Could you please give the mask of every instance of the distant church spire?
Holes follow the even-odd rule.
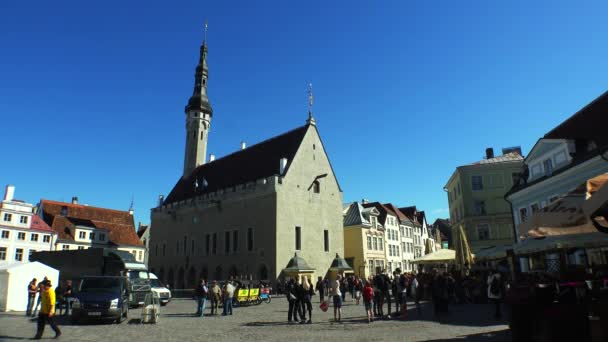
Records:
[[[313,116],[312,110],[313,104],[313,91],[312,84],[310,81],[309,85],[308,96],[308,104],[309,106],[307,123],[313,125],[315,125],[316,124],[315,120]]]
[[[195,71],[195,76],[193,92],[185,108],[186,118],[186,129],[187,131],[184,164],[184,171],[183,176],[186,177],[198,166],[206,162],[206,155],[208,135],[210,127],[210,122],[213,115],[213,111],[207,95],[208,78],[207,53],[206,34],[207,36],[207,21],[205,21],[204,29],[203,42],[200,48],[200,52],[199,61]]]

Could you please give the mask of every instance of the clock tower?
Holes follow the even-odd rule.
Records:
[[[187,177],[197,167],[206,162],[206,155],[208,136],[213,111],[207,95],[208,75],[208,69],[206,60],[207,54],[206,37],[207,25],[205,22],[204,37],[200,52],[199,62],[196,68],[193,93],[188,102],[185,108],[186,120],[186,140],[183,177]]]

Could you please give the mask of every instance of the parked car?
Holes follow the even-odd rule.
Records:
[[[172,295],[171,291],[162,283],[154,273],[149,273],[150,283],[151,288],[153,292],[157,293],[160,299],[160,304],[163,306],[167,304],[171,301]]]
[[[72,322],[77,323],[85,320],[98,321],[113,321],[120,323],[128,318],[129,302],[129,288],[126,278],[115,276],[85,276],[81,281],[74,295],[74,299],[72,305]]]

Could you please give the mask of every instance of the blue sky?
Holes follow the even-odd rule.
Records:
[[[512,1],[217,1],[112,1],[94,2],[72,1],[1,1],[0,6],[0,117],[3,147],[0,168],[0,184],[16,184],[18,198],[36,203],[42,198],[68,201],[76,194],[82,203],[127,210],[133,196],[137,221],[149,222],[149,212],[159,194],[168,194],[182,172],[185,134],[183,109],[191,93],[204,20],[209,18],[209,94],[214,110],[208,151],[221,157],[237,149],[242,139],[250,145],[303,124],[307,114],[307,82],[313,81],[315,96],[315,116],[325,145],[344,192],[344,201],[367,199],[419,207],[427,212],[430,220],[447,215],[447,198],[442,188],[456,166],[482,159],[486,147],[522,146],[525,154],[539,137],[606,90],[607,50],[606,2]]]

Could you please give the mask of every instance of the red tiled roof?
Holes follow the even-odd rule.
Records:
[[[53,229],[37,215],[33,215],[32,218],[30,229],[38,230],[42,231],[53,232]]]
[[[70,240],[74,240],[74,236],[75,226],[80,225],[107,230],[109,242],[119,245],[143,246],[136,233],[135,229],[133,216],[129,212],[70,203],[60,202],[42,199],[41,205],[42,216],[45,222],[59,235],[59,239]],[[67,213],[62,216],[62,208],[67,208]]]

